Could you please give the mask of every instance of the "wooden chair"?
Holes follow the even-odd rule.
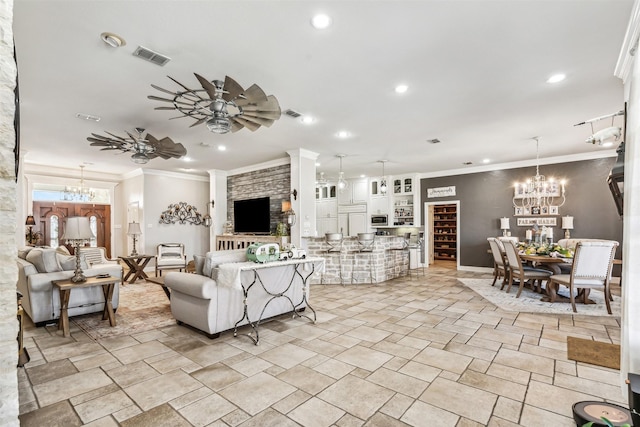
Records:
[[[520,297],[525,282],[531,281],[531,283],[535,290],[541,291],[543,280],[547,281],[552,274],[552,272],[547,270],[535,268],[530,266],[524,265],[518,254],[518,251],[515,245],[512,241],[505,241],[503,242],[508,263],[508,281],[509,285],[506,292],[510,292],[512,284],[515,279],[519,279],[519,289],[516,298]],[[538,282],[538,286],[536,290],[535,283]],[[504,287],[504,282],[502,288]]]
[[[187,267],[186,257],[184,244],[180,243],[164,243],[157,246],[157,250],[155,272],[156,276],[162,275],[162,270],[169,269],[177,269],[181,271]]]
[[[490,237],[486,239],[488,240],[494,261],[494,279],[491,286],[494,286],[498,278],[503,277],[503,287],[507,280],[508,272],[508,262],[503,251],[500,246],[498,239],[494,237]]]
[[[573,312],[577,312],[575,302],[574,289],[588,289],[595,288],[603,290],[608,313],[612,314],[610,303],[611,298],[610,287],[611,273],[616,250],[619,242],[613,241],[584,241],[577,244],[574,256],[571,272],[567,274],[552,275],[549,281],[549,285],[552,289],[551,295],[553,300],[558,287],[561,285],[568,287],[572,306]],[[584,303],[586,303],[588,292],[583,292]]]

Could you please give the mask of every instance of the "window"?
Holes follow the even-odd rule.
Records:
[[[90,228],[92,232],[94,237],[91,238],[90,242],[90,246],[93,247],[97,247],[97,220],[96,216],[92,215],[90,218]]]
[[[50,234],[49,238],[50,238],[49,246],[56,249],[59,245],[59,217],[53,214],[50,218]]]

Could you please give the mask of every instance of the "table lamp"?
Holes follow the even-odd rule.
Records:
[[[80,266],[80,246],[85,244],[91,239],[95,237],[90,227],[89,218],[87,217],[68,217],[66,221],[65,230],[62,239],[68,243],[73,245],[76,258],[76,267],[74,275],[71,279],[72,282],[77,283],[87,281]]]
[[[128,229],[127,234],[132,237],[133,241],[133,249],[130,256],[137,256],[138,254],[136,250],[136,244],[138,236],[142,234],[140,226],[140,224],[134,221],[128,224]]]
[[[509,235],[508,231],[510,228],[509,222],[510,222],[508,217],[504,217],[500,218],[500,227],[503,231],[503,236],[507,236]]]
[[[570,237],[570,230],[574,229],[573,222],[574,218],[571,216],[566,216],[562,217],[562,229],[566,230],[564,235],[565,239],[569,239]]]
[[[28,232],[26,236],[27,240],[29,244],[30,245],[36,242],[37,242],[37,235],[33,233],[33,228],[36,224],[35,220],[33,215],[28,215],[26,220],[25,225],[28,226]]]

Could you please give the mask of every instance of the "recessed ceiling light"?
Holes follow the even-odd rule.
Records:
[[[301,122],[304,124],[311,124],[315,122],[315,119],[311,116],[306,115],[301,117]]]
[[[126,45],[126,41],[121,37],[113,33],[107,32],[103,32],[100,36],[104,43],[111,47],[116,48]]]
[[[218,147],[217,147],[219,151],[226,151],[226,146],[222,145],[218,145]]]
[[[408,86],[405,84],[401,84],[395,87],[395,92],[399,94],[406,93],[408,89]]]
[[[195,170],[192,168],[178,168],[181,170],[185,172],[189,172]]]
[[[566,75],[561,73],[553,75],[552,76],[548,78],[547,83],[557,83],[563,81],[566,77]]]
[[[210,147],[210,144],[209,143],[201,142],[198,144],[203,147]]]
[[[347,131],[346,131],[342,130],[344,131],[340,131],[335,135],[339,138],[344,139],[349,137],[350,135],[351,134]]]
[[[317,14],[312,18],[311,23],[314,28],[319,29],[325,29],[329,27],[332,23],[331,19],[328,15],[324,14]]]
[[[485,164],[490,163],[490,159],[486,158],[482,160],[482,164],[483,163]]]
[[[183,157],[182,160],[186,162],[190,162],[194,160],[193,159],[187,156]]]
[[[361,174],[360,177],[360,178],[364,178],[367,176],[365,174]]]
[[[93,121],[98,122],[101,120],[101,117],[93,115],[80,113],[76,113],[76,117],[80,119]]]
[[[605,142],[600,146],[607,148],[613,146],[614,144],[613,142],[609,141],[610,142]]]
[[[316,162],[315,165],[316,167],[320,167],[321,165],[321,163],[320,162]]]

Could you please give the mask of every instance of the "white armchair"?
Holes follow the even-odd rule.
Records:
[[[155,272],[156,276],[162,275],[162,270],[166,270],[170,269],[182,271],[184,268],[186,271],[187,264],[184,244],[180,243],[165,243],[157,245],[157,250]]]

